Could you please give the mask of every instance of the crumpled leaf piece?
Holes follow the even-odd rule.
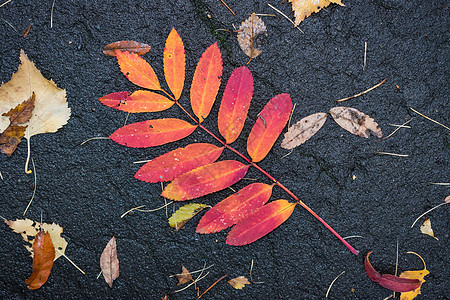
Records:
[[[346,6],[340,2],[342,0],[289,0],[292,4],[292,10],[294,11],[295,19],[295,26],[298,26],[305,18],[309,16],[313,13],[319,12],[322,8],[326,7],[333,3],[339,4],[341,6]]]
[[[175,104],[175,102],[169,99],[164,96],[154,92],[143,90],[134,91],[130,96],[130,92],[125,91],[112,93],[99,98],[99,101],[103,104],[109,107],[123,111],[132,113],[153,112],[157,112],[165,110],[169,108]]]
[[[241,23],[237,37],[238,42],[241,48],[245,54],[251,58],[257,57],[262,51],[261,46],[263,45],[268,34],[267,29],[263,21],[253,12],[245,21]]]
[[[228,281],[229,284],[236,289],[242,289],[245,285],[250,284],[249,280],[244,276],[241,276],[234,278]]]
[[[111,43],[104,47],[103,52],[106,55],[116,57],[115,50],[126,51],[132,52],[138,55],[143,55],[145,54],[151,50],[151,46],[147,45],[147,44],[129,40],[126,40],[122,41],[118,41]]]
[[[348,107],[333,107],[329,112],[338,125],[351,133],[362,137],[369,138],[370,134],[372,134],[379,138],[383,136],[382,132],[378,125],[374,120],[374,119],[354,108]]]
[[[183,228],[186,223],[204,209],[211,206],[205,204],[195,203],[191,203],[181,207],[176,211],[175,211],[169,219],[169,226],[176,229],[177,231],[182,228]]]
[[[286,133],[285,132],[284,138],[280,146],[285,149],[292,149],[304,143],[308,140],[321,129],[325,122],[327,118],[327,114],[325,113],[319,112],[303,118],[299,121],[290,127]]]
[[[100,260],[100,265],[104,279],[112,289],[112,282],[119,277],[119,261],[117,256],[117,252],[116,241],[115,237],[113,236],[108,243],[104,249],[101,255]]]
[[[16,233],[20,233],[24,241],[32,245],[34,241],[34,238],[39,231],[44,231],[49,233],[54,247],[59,250],[62,254],[55,250],[55,260],[64,254],[68,243],[61,235],[63,231],[62,227],[55,223],[42,223],[28,219],[14,220],[16,221],[9,220],[5,220],[5,223]],[[34,254],[32,247],[28,245],[25,245],[25,247],[30,253],[33,258]]]
[[[420,292],[421,285],[425,282],[424,277],[428,275],[430,272],[426,269],[426,265],[425,262],[421,256],[414,252],[406,252],[409,253],[414,254],[418,256],[422,261],[424,265],[424,269],[422,270],[406,271],[401,273],[400,276],[402,278],[416,279],[420,280],[420,286],[416,289],[412,291],[406,292],[402,292],[400,298],[400,300],[411,300],[415,298]]]
[[[39,231],[34,238],[33,247],[34,258],[33,259],[33,271],[30,277],[27,279],[25,281],[29,289],[35,290],[39,288],[44,285],[48,278],[51,272],[55,258],[55,249],[51,238],[49,233],[44,231]]]
[[[436,239],[436,240],[440,240],[434,236],[434,234],[433,230],[431,226],[431,222],[430,218],[425,218],[425,219],[424,223],[420,226],[420,231],[424,234],[428,235]]]
[[[184,265],[182,265],[182,270],[181,274],[175,276],[178,280],[178,281],[177,285],[181,285],[191,281],[193,281],[193,279],[190,273]]]

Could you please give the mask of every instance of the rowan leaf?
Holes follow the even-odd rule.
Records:
[[[260,162],[268,153],[284,128],[290,116],[292,108],[292,103],[289,94],[279,94],[271,99],[266,105],[258,116],[257,120],[251,131],[247,141],[247,150],[253,162]]]
[[[183,43],[181,38],[177,32],[173,27],[166,41],[164,52],[164,69],[165,77],[166,81],[176,100],[180,99],[183,88],[185,77],[185,51]]]
[[[123,41],[118,41],[111,43],[104,47],[103,52],[106,55],[115,57],[116,55],[115,50],[126,51],[134,53],[138,55],[143,55],[150,51],[151,50],[151,46],[147,45],[147,44],[129,40],[125,40]]]
[[[119,261],[117,255],[116,240],[114,236],[113,236],[108,243],[104,249],[101,255],[100,260],[100,267],[102,271],[103,276],[108,285],[112,288],[113,281],[119,277]]]
[[[228,234],[226,242],[227,244],[236,246],[249,244],[266,235],[287,220],[292,213],[297,203],[290,203],[289,201],[281,199],[282,200],[277,200],[263,206],[258,209],[246,218],[235,225]]]
[[[157,112],[165,110],[169,108],[176,103],[164,96],[154,92],[143,90],[134,91],[130,96],[130,92],[125,91],[123,92],[117,92],[106,95],[98,99],[101,103],[109,107],[117,109],[123,111],[132,113],[153,112]]]
[[[370,134],[372,134],[379,138],[383,136],[382,132],[378,125],[374,120],[368,116],[354,108],[348,107],[333,107],[329,112],[338,125],[351,133],[362,137],[369,138]]]
[[[218,47],[217,43],[215,43],[205,50],[198,63],[194,75],[190,91],[191,105],[193,112],[199,119],[200,124],[208,116],[216,98],[221,81],[222,73],[222,59],[220,50]]]
[[[237,36],[238,43],[245,54],[251,58],[255,58],[262,52],[261,47],[265,41],[268,34],[266,27],[263,21],[253,12],[245,21],[241,23]]]
[[[309,16],[313,13],[319,12],[322,8],[326,7],[333,3],[339,4],[341,6],[346,6],[340,2],[342,0],[289,0],[292,4],[292,10],[294,11],[295,19],[295,26],[298,26],[305,18]]]
[[[173,180],[177,176],[202,166],[216,161],[220,156],[224,148],[225,147],[220,148],[211,144],[205,143],[196,143],[188,145],[184,148],[179,148],[162,155],[143,165],[134,176],[137,179],[147,182],[151,182],[153,183]]]
[[[157,119],[140,122],[127,125],[120,128],[110,135],[110,138],[114,141],[122,145],[129,147],[138,148],[158,146],[181,139],[191,134],[197,127],[196,125],[192,125],[189,123],[180,119],[170,118],[164,119]]]
[[[428,235],[436,239],[436,240],[440,240],[434,236],[434,232],[431,226],[431,222],[430,218],[425,218],[425,219],[424,223],[420,226],[420,229],[421,233]]]
[[[420,287],[420,280],[414,279],[403,278],[389,274],[381,274],[376,271],[371,264],[369,260],[369,255],[373,252],[369,252],[366,257],[364,263],[365,269],[368,276],[371,280],[378,283],[382,286],[386,288],[395,292],[406,292],[414,290]]]
[[[49,232],[39,231],[36,235],[33,244],[33,250],[34,254],[33,261],[33,271],[31,275],[25,282],[28,288],[34,290],[39,288],[44,285],[48,278],[51,272],[55,258],[55,249],[51,238]]]
[[[327,117],[326,113],[319,112],[308,116],[302,119],[290,127],[286,133],[285,132],[284,138],[281,144],[281,147],[287,149],[292,149],[304,143],[317,133],[324,124]]]
[[[228,281],[229,284],[236,289],[242,289],[245,285],[250,284],[249,280],[245,277],[244,276],[240,276],[235,278],[234,278]]]
[[[178,275],[176,275],[176,279],[177,278],[179,282],[178,281],[177,285],[181,285],[191,281],[193,281],[192,275],[190,273],[184,265],[182,265],[182,273]]]
[[[196,198],[221,190],[230,186],[242,179],[245,175],[250,165],[245,165],[237,161],[231,160],[226,160],[209,164],[198,168],[183,174],[177,177],[168,185],[166,187],[162,193],[161,196],[177,201],[182,201]]]
[[[115,50],[116,57],[120,68],[123,74],[133,83],[141,87],[153,90],[161,90],[161,88],[157,77],[153,69],[148,62],[138,55],[129,51],[125,51]]]
[[[254,183],[245,187],[234,194],[228,197],[217,204],[204,215],[197,226],[196,232],[199,233],[205,234],[217,232],[227,228],[237,223],[248,216],[254,211],[265,204],[271,196],[273,185],[269,185],[261,183]]]
[[[253,78],[251,72],[246,66],[241,66],[243,67],[236,68],[231,75],[226,86],[221,103],[218,116],[218,123],[219,131],[225,139],[227,144],[233,143],[239,136],[244,126],[253,93]]]
[[[430,273],[426,268],[425,262],[421,256],[414,252],[408,252],[406,253],[411,253],[417,255],[422,261],[424,265],[424,269],[422,270],[406,271],[401,273],[400,276],[402,278],[415,279],[420,280],[420,285],[417,289],[407,292],[402,292],[400,298],[400,300],[411,300],[415,298],[420,292],[421,285],[425,282],[424,277],[428,275]]]
[[[211,206],[205,204],[195,203],[191,203],[185,205],[181,207],[176,211],[175,211],[169,219],[169,226],[178,230],[184,227],[185,224],[191,219],[204,209]]]

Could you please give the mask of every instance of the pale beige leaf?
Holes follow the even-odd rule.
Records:
[[[341,3],[341,0],[289,0],[292,4],[292,10],[294,11],[295,19],[295,26],[298,26],[305,18],[309,16],[313,13],[319,12],[323,8],[329,6],[332,2],[340,5],[345,7],[345,5]]]
[[[295,124],[291,126],[285,134],[282,142],[280,147],[287,149],[292,149],[304,143],[317,133],[324,124],[327,117],[326,113],[319,112],[308,116],[302,119]]]
[[[241,48],[247,56],[251,58],[255,58],[262,52],[261,47],[265,40],[267,36],[267,30],[265,25],[263,21],[253,12],[245,21],[241,23],[237,36],[238,42]]]
[[[62,227],[55,223],[42,223],[28,219],[19,219],[21,220],[9,221],[4,222],[15,232],[21,234],[24,241],[31,245],[25,245],[25,248],[30,252],[32,257],[34,254],[32,249],[32,245],[34,241],[36,235],[40,230],[47,231],[50,235],[55,251],[55,260],[64,254],[68,243],[61,235],[63,231]],[[61,252],[60,254],[56,249]]]
[[[444,203],[450,203],[450,195],[446,197],[444,201],[446,202]]]
[[[246,284],[250,284],[249,280],[245,277],[244,276],[240,276],[238,277],[237,277],[228,281],[228,283],[236,289],[242,289]]]
[[[348,107],[333,107],[329,112],[333,118],[338,124],[340,126],[351,133],[362,137],[369,138],[370,134],[372,134],[379,138],[383,136],[382,132],[377,123],[373,119],[361,112],[354,108]]]
[[[439,239],[435,237],[434,234],[433,230],[431,226],[431,222],[430,218],[425,218],[425,219],[424,223],[420,226],[420,229],[422,233],[430,236],[437,240]]]
[[[100,267],[102,271],[103,277],[110,287],[112,287],[113,281],[119,277],[119,261],[117,255],[116,241],[115,237],[112,237],[104,249],[101,255],[100,260]]]
[[[178,281],[177,285],[181,285],[191,281],[193,281],[193,279],[190,273],[185,266],[182,265],[182,270],[181,274],[177,275],[176,276],[179,282]]]

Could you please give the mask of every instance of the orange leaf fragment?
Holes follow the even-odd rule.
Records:
[[[309,16],[313,13],[319,12],[322,8],[326,7],[333,3],[339,4],[341,6],[346,6],[340,2],[342,0],[289,0],[292,4],[292,10],[294,11],[295,19],[295,26],[298,26],[305,18]]]
[[[127,125],[120,128],[110,135],[110,138],[114,141],[122,145],[129,147],[138,148],[158,146],[181,139],[191,134],[197,127],[196,125],[192,125],[184,120],[172,118],[167,118],[165,119],[157,119],[140,122]]]
[[[213,162],[217,160],[221,154],[224,148],[220,148],[214,145],[206,143],[196,143],[188,145],[184,148],[179,148],[164,154],[143,165],[135,175],[134,178],[147,182],[152,182],[152,183],[172,180],[177,176],[197,168]]]
[[[258,209],[249,216],[241,221],[231,229],[226,239],[227,244],[236,246],[249,244],[268,234],[289,218],[293,211],[297,203],[291,203],[287,200],[281,199],[282,200],[277,200],[263,206]]]
[[[219,131],[226,141],[229,144],[235,141],[240,134],[244,126],[253,93],[253,78],[251,72],[245,65],[234,70],[229,79],[224,92],[218,115],[218,123]]]
[[[33,251],[34,255],[33,260],[33,271],[31,276],[27,279],[25,281],[29,289],[35,290],[39,288],[44,285],[48,278],[50,274],[52,269],[55,256],[55,250],[49,232],[39,231],[36,235],[33,244]]]
[[[271,99],[266,105],[258,116],[258,118],[249,135],[247,142],[247,150],[253,162],[260,162],[268,153],[279,136],[288,121],[292,108],[292,102],[289,94],[279,94]]]
[[[113,281],[119,277],[119,261],[117,255],[116,241],[115,237],[112,237],[104,249],[101,255],[100,260],[100,267],[102,271],[103,277],[111,288]]]
[[[153,69],[150,64],[137,54],[126,51],[115,50],[116,57],[120,68],[123,74],[133,83],[141,87],[153,90],[161,90],[161,88],[157,77]]]
[[[153,112],[157,112],[165,110],[171,107],[175,102],[159,94],[150,91],[142,90],[134,91],[130,96],[130,92],[125,91],[123,92],[117,92],[106,95],[98,99],[101,103],[109,107],[117,109],[123,111],[132,113]]]
[[[250,165],[245,165],[237,161],[231,160],[226,160],[209,164],[198,168],[183,174],[177,177],[168,185],[166,187],[162,193],[161,196],[177,201],[182,201],[197,198],[226,188],[241,180],[245,175]]]
[[[374,120],[374,119],[354,108],[348,107],[333,107],[329,112],[338,125],[351,133],[362,137],[369,138],[370,134],[372,134],[379,138],[383,136],[382,132],[378,125]]]
[[[190,92],[191,104],[193,112],[199,119],[200,124],[208,116],[216,98],[221,81],[222,73],[222,59],[220,50],[216,42],[214,44],[207,48],[202,55],[197,65],[192,82]]]
[[[181,38],[175,29],[173,28],[170,33],[166,41],[164,52],[164,70],[166,81],[176,100],[180,99],[183,88],[185,77],[185,51],[183,43]]]
[[[143,55],[150,51],[152,47],[146,44],[135,41],[125,40],[123,41],[118,41],[111,43],[104,47],[103,52],[106,55],[115,57],[116,55],[115,50],[126,51],[128,51],[134,53],[138,55]]]
[[[174,276],[178,279],[178,281],[177,285],[181,285],[191,281],[193,281],[193,279],[190,273],[184,265],[182,265],[182,270],[181,274],[180,274]]]
[[[265,204],[271,196],[273,185],[269,185],[261,183],[254,183],[245,187],[234,194],[228,197],[217,204],[204,215],[197,226],[196,232],[199,233],[205,234],[217,232],[227,228],[237,223],[248,216],[254,211]]]
[[[281,147],[287,149],[292,149],[304,143],[317,133],[324,124],[327,118],[327,114],[320,112],[308,116],[302,119],[290,127],[286,133],[285,132],[284,138],[281,144]]]
[[[249,280],[244,276],[241,276],[234,278],[228,281],[229,284],[236,289],[242,289],[245,285],[250,284]]]

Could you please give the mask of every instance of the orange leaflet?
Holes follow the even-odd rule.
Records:
[[[27,279],[25,281],[29,289],[37,289],[44,285],[48,278],[50,274],[52,269],[55,256],[55,250],[49,232],[39,231],[36,235],[33,244],[33,251],[34,255],[33,260],[33,271],[31,276]]]
[[[121,70],[124,75],[133,83],[141,87],[153,90],[161,90],[161,88],[157,77],[153,69],[143,58],[136,54],[126,51],[115,50],[116,57],[118,61]]]
[[[134,176],[137,179],[147,182],[155,183],[156,182],[173,180],[176,176],[213,162],[218,159],[225,147],[220,148],[208,143],[196,143],[188,145],[184,148],[179,148],[162,155],[145,164]]]
[[[103,50],[103,54],[110,56],[116,56],[115,50],[128,51],[135,53],[138,55],[143,55],[151,50],[151,48],[149,45],[135,41],[126,40],[124,41],[119,41],[108,44]]]
[[[197,127],[197,126],[182,120],[173,118],[168,118],[164,119],[157,119],[140,122],[127,125],[120,128],[110,135],[110,138],[114,141],[122,145],[129,147],[138,148],[158,146],[181,139],[191,134]]]
[[[183,88],[185,77],[185,51],[183,43],[181,38],[175,29],[173,28],[168,37],[165,45],[163,62],[164,60],[164,70],[166,81],[176,100],[180,99]]]
[[[222,59],[220,50],[218,47],[217,42],[205,50],[198,63],[194,75],[190,91],[191,103],[192,109],[195,115],[199,118],[199,122],[202,122],[209,114],[214,102],[219,89],[222,73]]]
[[[255,162],[260,162],[268,153],[284,128],[289,118],[292,108],[292,103],[289,94],[279,94],[271,99],[266,105],[259,115],[258,119],[252,129],[247,142],[247,150],[254,163]]]
[[[109,107],[117,109],[123,111],[132,113],[151,112],[156,112],[165,110],[171,107],[175,102],[170,100],[163,96],[159,94],[149,91],[143,90],[139,90],[130,94],[131,93],[126,91],[113,93],[106,95],[99,99],[101,103]]]
[[[197,198],[223,189],[228,187],[242,179],[245,175],[248,169],[249,165],[245,165],[237,161],[231,160],[226,160],[209,164],[198,168],[183,174],[175,178],[164,190],[161,195],[164,197],[177,201],[187,200]]]
[[[291,203],[286,200],[277,200],[259,208],[253,213],[233,227],[229,233],[227,239],[227,244],[237,246],[251,243],[264,236],[283,223],[292,213],[295,207],[296,203]]]
[[[218,115],[218,123],[219,131],[226,141],[229,144],[235,141],[243,129],[252,97],[253,93],[253,78],[251,72],[245,65],[234,70],[229,79],[224,92]]]
[[[227,228],[237,223],[249,215],[258,208],[264,205],[269,199],[271,195],[273,186],[261,183],[254,183],[245,187],[236,193],[228,197],[216,205],[205,214],[200,221],[195,232],[204,234],[217,232]]]

